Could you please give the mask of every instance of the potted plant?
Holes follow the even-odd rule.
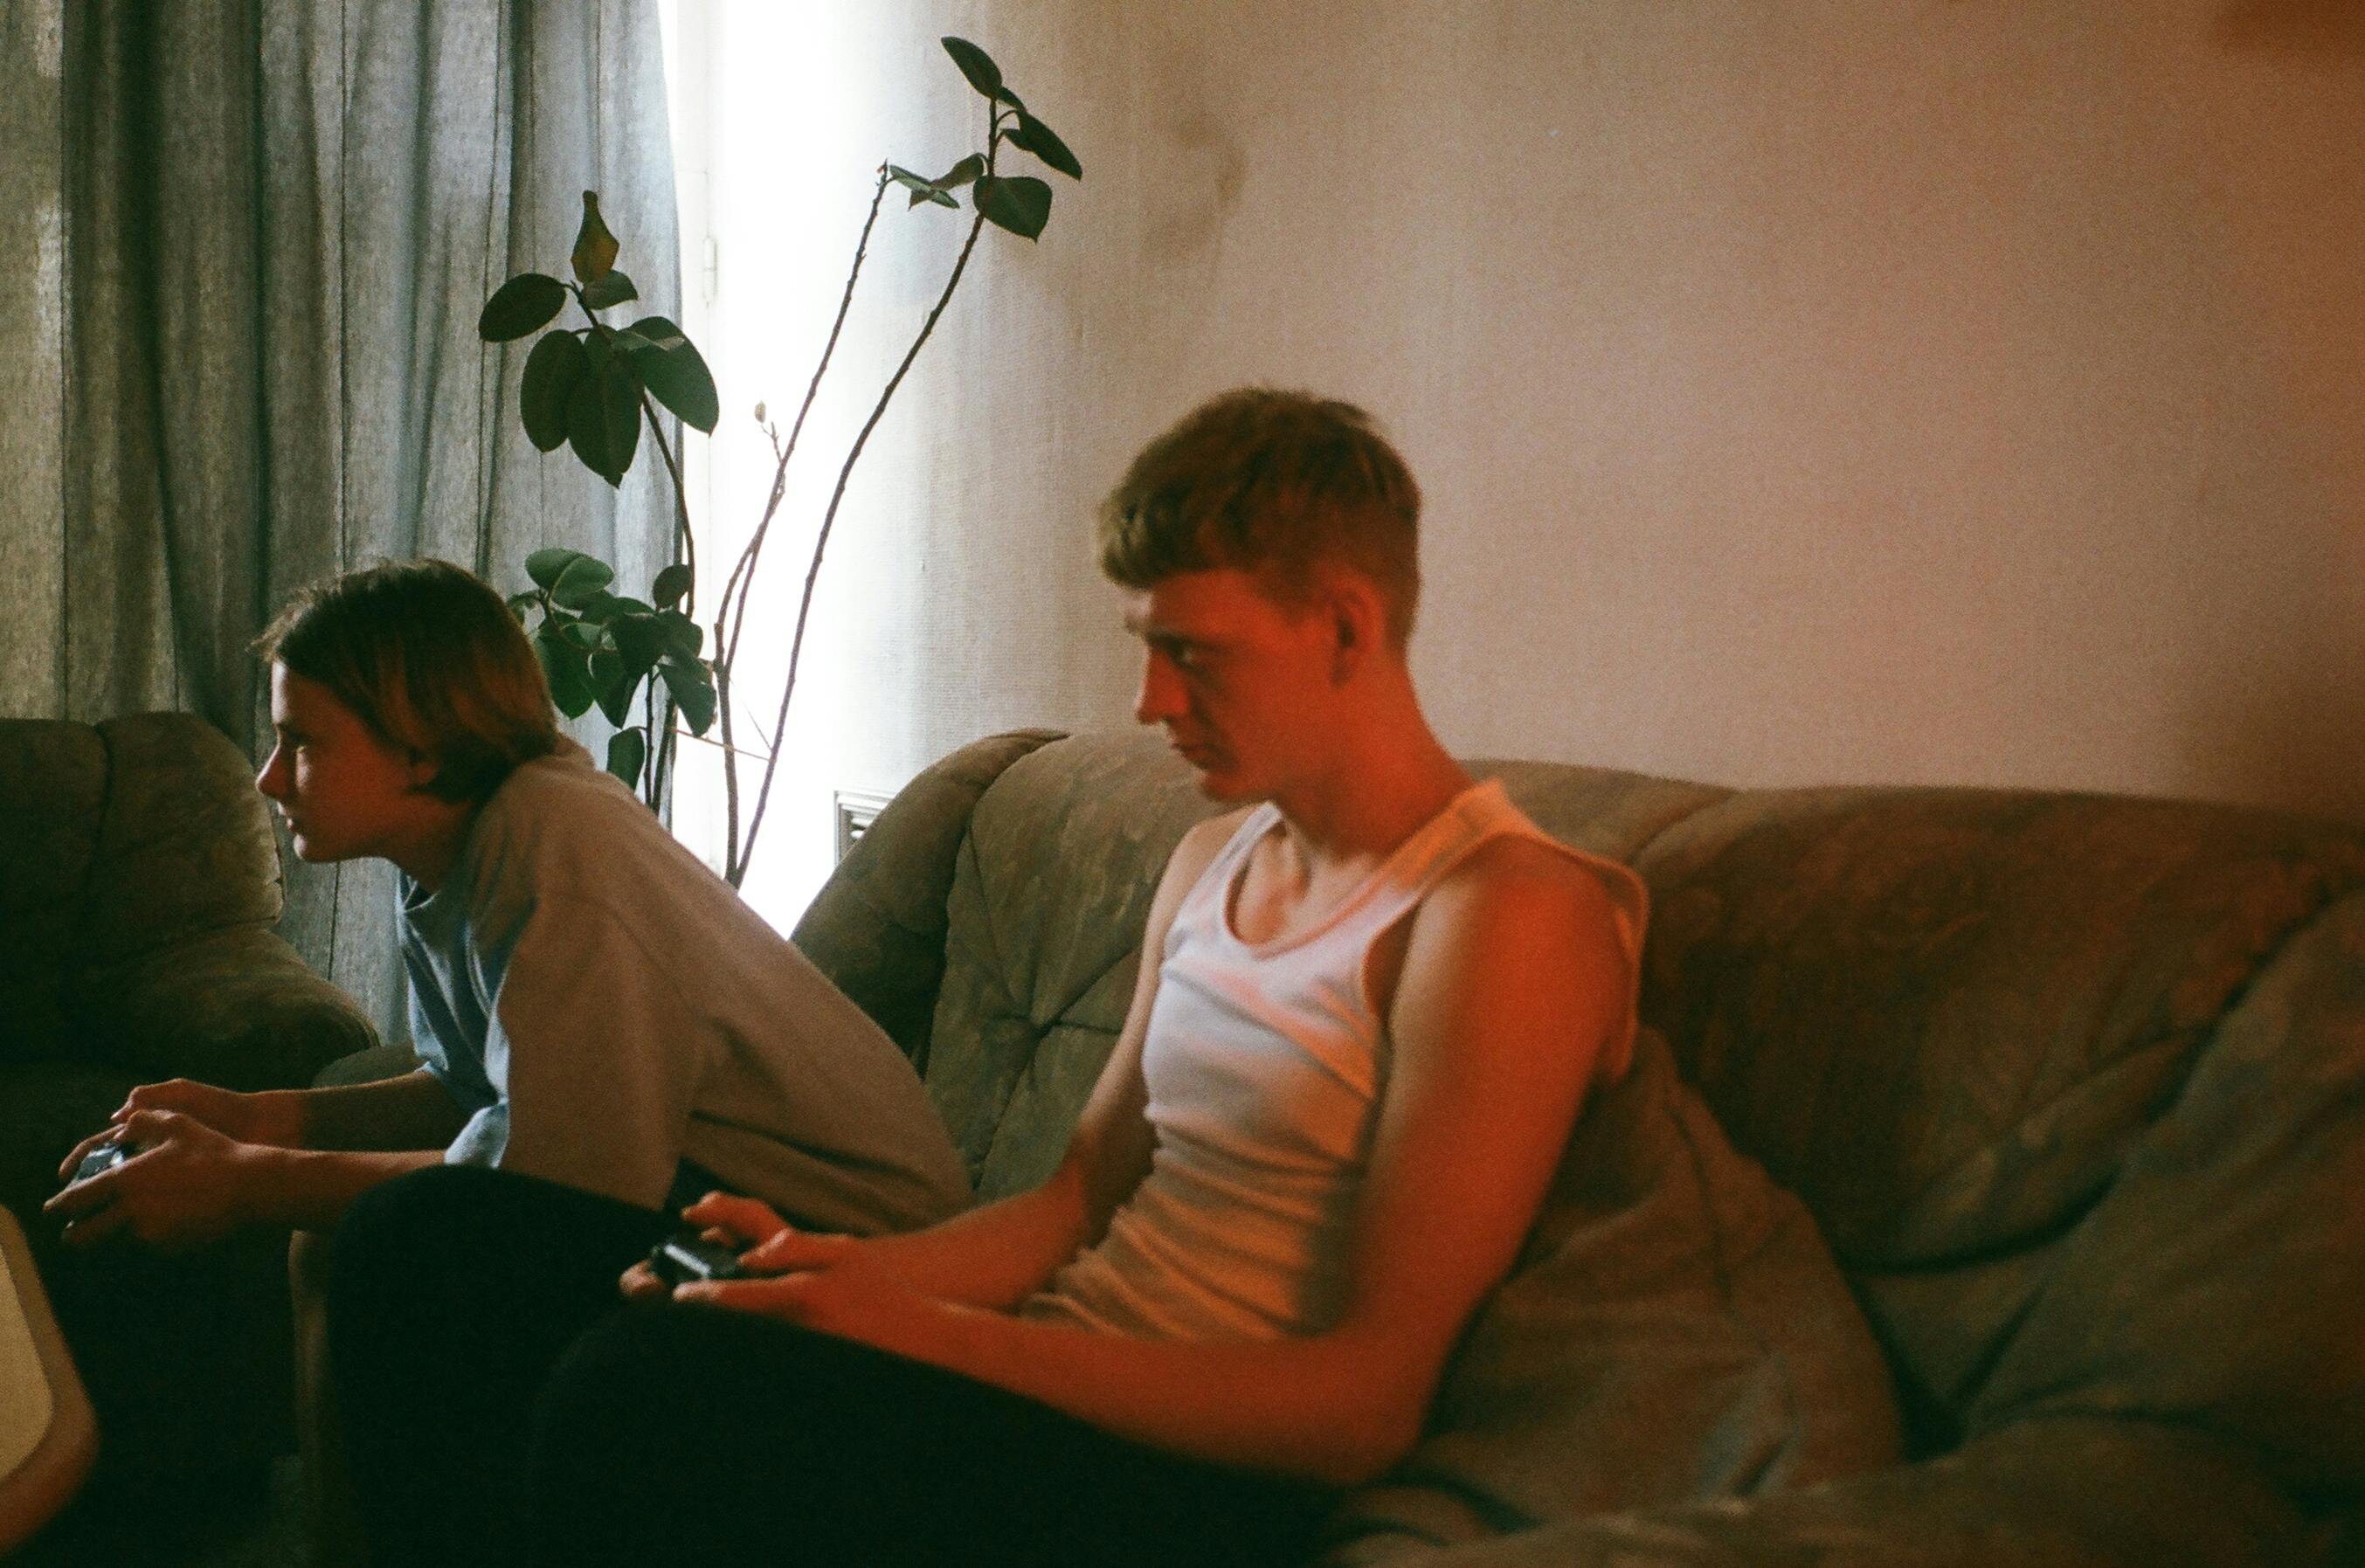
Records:
[[[511,342],[539,331],[521,375],[520,415],[529,439],[544,454],[564,447],[613,487],[631,470],[644,426],[672,485],[676,516],[673,559],[640,599],[614,592],[614,568],[593,555],[564,548],[536,552],[523,563],[532,586],[510,599],[546,671],[556,706],[572,718],[597,705],[616,728],[606,766],[655,809],[667,800],[677,742],[713,736],[722,752],[725,805],[724,878],[742,885],[764,821],[823,560],[850,476],[880,419],[950,302],[988,224],[1033,241],[1048,225],[1054,192],[1043,178],[1003,172],[1003,153],[1014,148],[1072,180],[1082,167],[1062,140],[1028,109],[982,48],[951,36],[941,44],[985,106],[985,141],[934,179],[892,163],[881,164],[831,330],[786,435],[756,406],[777,465],[764,512],[701,622],[699,568],[678,454],[667,441],[659,409],[711,435],[719,416],[717,392],[703,357],[674,321],[650,314],[621,325],[604,318],[638,299],[632,279],[616,266],[621,249],[588,190],[566,278],[533,272],[510,278],[488,299],[478,324],[485,342]],[[807,568],[773,722],[753,749],[739,735],[733,682],[753,589],[799,439],[835,353],[889,189],[904,191],[908,206],[960,208],[966,193],[972,218],[946,282],[841,461]],[[745,817],[742,764],[761,763]],[[572,300],[580,321],[552,325]]]

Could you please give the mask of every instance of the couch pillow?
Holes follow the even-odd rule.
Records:
[[[98,836],[106,781],[106,754],[97,734],[87,726],[64,722],[9,720],[0,725],[0,1063],[55,1056],[63,1049],[64,1018],[61,988],[73,921]]]
[[[1664,1042],[1645,1030],[1628,1075],[1588,1103],[1519,1264],[1474,1320],[1442,1380],[1423,1441],[1390,1476],[1349,1496],[1335,1518],[1326,1563],[1364,1564],[1560,1519],[1807,1485],[1893,1462],[1900,1441],[1889,1374],[1857,1305],[1804,1206],[1732,1148],[1694,1092],[1679,1081]]]

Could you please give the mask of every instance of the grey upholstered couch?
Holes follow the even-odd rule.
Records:
[[[140,1082],[184,1075],[243,1090],[303,1086],[328,1062],[371,1045],[375,1033],[348,998],[311,972],[272,928],[281,913],[280,868],[272,827],[245,757],[228,738],[191,714],[154,713],[102,722],[0,721],[0,1198],[22,1223],[67,1317],[74,1283],[95,1270],[141,1279],[142,1261],[127,1252],[65,1264],[40,1204],[56,1190],[58,1162]],[[285,1240],[258,1235],[161,1276],[175,1299],[125,1303],[120,1311],[185,1322],[199,1366],[182,1366],[183,1385],[206,1391],[187,1403],[192,1462],[219,1467],[242,1452],[255,1466],[286,1438],[289,1387]],[[67,1324],[87,1372],[109,1353],[87,1315]],[[102,1419],[102,1463],[112,1434]]]
[[[1640,868],[1654,898],[1643,1010],[1741,1147],[1809,1201],[1887,1351],[1908,1426],[1909,1462],[1808,1488],[1769,1489],[1782,1469],[1702,1454],[1696,1480],[1645,1508],[1601,1517],[1528,1518],[1441,1433],[1390,1487],[1448,1498],[1462,1543],[1363,1533],[1335,1555],[1455,1568],[1704,1568],[1708,1564],[2107,1564],[2128,1568],[2287,1568],[2351,1560],[2365,1489],[2365,832],[2255,812],[2119,798],[1933,790],[1729,790],[1576,767],[1486,764],[1549,831]],[[1152,735],[1066,739],[1035,732],[977,743],[922,775],[882,813],[802,922],[796,939],[914,1056],[988,1197],[1026,1184],[1050,1168],[1123,1013],[1154,877],[1180,834],[1208,809]],[[1542,1450],[1519,1461],[1541,1476],[1577,1460]]]

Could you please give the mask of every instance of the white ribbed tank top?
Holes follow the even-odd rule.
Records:
[[[1250,851],[1281,820],[1269,803],[1249,816],[1182,900],[1169,930],[1144,1046],[1143,1069],[1155,1141],[1151,1169],[1096,1243],[1057,1273],[1021,1314],[1139,1337],[1201,1341],[1261,1339],[1320,1331],[1342,1307],[1348,1231],[1389,1068],[1385,1024],[1367,990],[1367,964],[1374,944],[1482,843],[1508,834],[1542,842],[1598,875],[1615,906],[1629,973],[1625,1032],[1612,1059],[1628,1058],[1645,908],[1643,884],[1629,868],[1571,849],[1541,831],[1492,780],[1472,786],[1396,848],[1372,876],[1311,928],[1252,945],[1233,933],[1228,911]]]

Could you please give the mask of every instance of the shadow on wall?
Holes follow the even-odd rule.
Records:
[[[2356,0],[2227,0],[2217,13],[2213,34],[2220,45],[2230,52],[2255,52],[2365,62],[2365,5]]]
[[[2199,692],[2183,717],[2188,776],[2207,779],[2211,797],[2365,824],[2365,697],[2347,676],[2352,662],[2323,650],[2324,656],[2302,659],[2260,657],[2228,668]]]

